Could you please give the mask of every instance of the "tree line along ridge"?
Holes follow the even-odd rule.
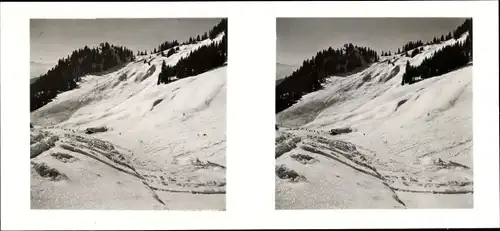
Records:
[[[34,82],[30,84],[30,111],[34,111],[50,102],[59,94],[63,92],[75,89],[83,76],[91,74],[96,74],[112,70],[131,61],[135,61],[136,57],[133,51],[123,46],[119,46],[103,42],[98,46],[93,48],[85,47],[74,51],[66,57],[58,60],[57,64],[46,73],[39,76]],[[177,41],[167,41],[160,44],[152,52],[156,53],[161,52],[162,57],[169,57],[179,51],[179,45],[193,44],[206,39],[215,39],[219,34],[224,33],[222,40],[218,42],[203,46],[192,52],[186,57],[181,58],[178,63],[170,71],[164,64],[159,78],[157,83],[168,83],[172,74],[176,75],[179,78],[183,78],[201,73],[212,68],[223,65],[227,60],[227,19],[222,19],[220,22],[208,31],[195,37],[190,37],[187,41],[180,43]],[[138,51],[137,55],[146,55],[147,51]]]
[[[291,74],[278,83],[276,87],[275,105],[277,114],[296,103],[304,95],[322,89],[322,85],[329,76],[349,73],[356,69],[365,67],[374,62],[378,62],[380,58],[376,51],[366,47],[359,47],[349,43],[338,49],[330,48],[320,51],[310,59],[304,60],[301,66]],[[437,51],[430,57],[423,60],[421,64],[415,67],[407,62],[401,85],[408,84],[412,84],[418,81],[440,75],[464,66],[472,61],[472,18],[467,19],[453,31],[439,37],[435,37],[426,43],[420,41],[411,41],[404,44],[395,54],[404,55],[408,57],[414,57],[423,51],[423,45],[439,44],[450,39],[458,39],[465,33],[469,33],[464,42],[457,42],[452,45],[448,45]],[[380,56],[391,56],[391,51],[382,51]]]

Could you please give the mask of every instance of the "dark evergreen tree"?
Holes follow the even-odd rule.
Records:
[[[118,65],[134,60],[134,52],[124,47],[112,45],[106,42],[96,47],[91,49],[87,46],[76,50],[66,57],[58,60],[57,64],[46,73],[42,75],[34,82],[30,86],[30,111],[38,109],[53,100],[59,93],[77,88],[77,83],[81,81],[81,77],[88,74],[94,74],[99,72],[106,71]]]
[[[170,76],[168,76],[172,73],[168,73],[168,68],[164,60],[163,60],[161,68],[161,71],[158,77],[158,81],[157,84],[164,83],[169,83],[170,81]]]
[[[464,30],[462,34],[469,31],[468,37],[466,38],[464,42],[458,42],[452,45],[449,45],[437,51],[429,58],[425,58],[419,66],[414,67],[407,63],[406,72],[403,76],[402,84],[411,84],[418,79],[424,79],[442,75],[456,69],[467,65],[472,59],[472,27],[470,31]],[[467,21],[458,28],[464,29],[463,25],[471,22]]]
[[[472,34],[472,18],[468,18],[459,26],[453,31],[453,38],[455,39],[459,39],[465,32],[469,32],[469,35]]]
[[[320,51],[310,59],[304,60],[301,66],[290,75],[282,80],[276,87],[276,112],[281,111],[291,106],[305,94],[321,89],[321,85],[328,76],[349,72],[373,62],[378,61],[378,56],[376,52],[368,48],[355,46],[350,43],[344,45],[341,49],[334,49],[330,48]]]
[[[451,33],[450,31],[446,37],[446,40],[449,40],[453,38]]]
[[[405,68],[405,73],[402,78],[402,85],[407,84],[411,84],[412,82],[412,76],[414,72],[412,66],[411,66],[409,61],[407,61]]]
[[[173,40],[175,41],[168,41],[163,43],[158,46],[158,51],[163,51],[179,45],[180,45],[177,40]]]
[[[420,53],[420,49],[413,49],[412,54],[411,52],[411,57],[413,57]]]
[[[225,32],[227,33],[227,19],[222,19],[219,24],[218,24],[214,27],[208,32],[210,40],[211,39],[215,39],[220,33]]]
[[[402,52],[405,52],[410,51],[414,49],[424,45],[422,41],[418,40],[420,41],[411,41],[402,46]]]
[[[166,66],[162,65],[162,69],[158,79],[158,83],[169,83],[174,76],[179,79],[197,75],[205,72],[211,69],[222,66],[227,60],[227,23],[224,24],[225,19],[224,19],[210,30],[213,33],[217,32],[217,34],[225,33],[219,42],[214,42],[208,45],[204,45],[193,51],[185,57],[180,58],[175,66]],[[177,46],[169,49],[166,56],[169,57],[179,51],[179,47]],[[194,38],[190,37],[186,43],[194,43],[203,37],[198,36]]]
[[[172,48],[168,50],[170,51],[167,52],[167,58],[176,53],[176,50]]]

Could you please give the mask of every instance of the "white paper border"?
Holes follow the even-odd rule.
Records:
[[[498,1],[443,1],[424,1],[420,2],[208,2],[162,3],[157,2],[131,3],[1,3],[1,158],[1,229],[215,229],[238,228],[385,228],[436,227],[499,227],[499,159],[498,114],[499,110],[498,93]],[[413,210],[314,210],[274,211],[274,91],[276,51],[276,17],[473,17],[474,31],[473,104],[474,146],[474,209],[460,210],[423,209]],[[29,131],[27,126],[29,119],[29,18],[92,18],[103,18],[228,17],[229,33],[227,128],[227,210],[220,212],[142,211],[74,211],[60,210],[46,211],[30,210],[29,163]]]

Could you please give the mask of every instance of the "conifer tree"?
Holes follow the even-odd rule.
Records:
[[[90,48],[88,46],[75,50],[65,58],[60,58],[55,66],[50,69],[30,85],[30,110],[32,111],[37,109],[48,103],[60,93],[66,91],[76,88],[83,75],[104,71],[123,63],[129,62],[134,60],[134,52],[122,46],[115,46],[106,42],[100,43],[98,47]]]

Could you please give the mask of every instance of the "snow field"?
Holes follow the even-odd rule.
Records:
[[[32,208],[117,209],[182,209],[195,210],[202,209],[225,210],[225,145],[226,75],[227,67],[220,67],[192,77],[178,80],[168,84],[156,85],[163,60],[168,65],[174,65],[180,59],[199,47],[215,41],[208,39],[195,44],[181,45],[177,53],[168,58],[156,54],[137,57],[136,61],[127,64],[119,69],[100,76],[85,76],[77,89],[62,93],[53,101],[31,114],[32,123],[36,126],[32,132],[32,154]],[[57,181],[48,174],[40,175],[36,164],[44,164],[66,176]],[[85,128],[105,126],[109,129],[104,133],[84,134]],[[40,139],[37,134],[49,135],[60,138],[52,143]],[[217,41],[222,38],[222,34],[213,40]]]
[[[398,206],[408,208],[471,208],[473,195],[472,144],[472,66],[468,66],[443,75],[421,81],[414,84],[401,86],[401,81],[407,60],[413,65],[418,65],[425,57],[429,57],[438,49],[458,41],[453,39],[440,44],[424,46],[424,51],[412,58],[399,55],[387,57],[359,72],[346,77],[330,77],[322,90],[305,95],[298,103],[277,114],[277,122],[281,127],[277,135],[277,143],[284,136],[301,138],[301,142],[277,157],[276,164],[287,166],[309,180],[296,183],[277,178],[277,207],[285,209],[291,208],[394,208]],[[304,165],[290,157],[298,153],[320,160],[314,164]],[[332,128],[350,127],[354,132],[333,136],[328,133]],[[357,150],[342,154],[337,149],[341,142],[348,142]],[[340,178],[349,179],[360,184],[344,183]],[[389,64],[386,60],[395,60],[395,65]],[[323,145],[321,140],[328,140],[329,145]],[[466,40],[466,33],[458,40]],[[358,198],[352,199],[353,195],[360,194]],[[366,180],[359,182],[362,175]],[[334,157],[325,160],[325,156]],[[346,161],[342,157],[353,160]]]

